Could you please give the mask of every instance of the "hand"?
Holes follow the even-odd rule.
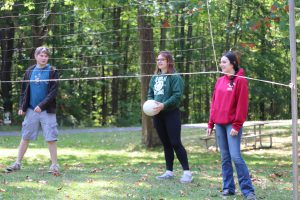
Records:
[[[236,129],[231,129],[230,135],[233,136],[237,136],[238,135],[238,131],[234,130]]]
[[[34,112],[36,112],[40,113],[41,112],[41,108],[38,106],[36,106],[34,110]]]
[[[163,111],[164,105],[164,104],[156,101],[157,106],[154,108],[153,107],[154,111],[158,114],[162,109]]]
[[[213,133],[213,132],[211,128],[208,128],[207,131],[207,136],[211,136]]]
[[[19,114],[21,116],[26,114],[27,113],[22,111],[24,110],[20,109],[18,112],[18,116]]]

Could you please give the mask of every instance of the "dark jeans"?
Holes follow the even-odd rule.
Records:
[[[159,137],[163,145],[166,163],[166,169],[172,171],[173,171],[174,152],[175,150],[176,155],[182,166],[183,170],[189,170],[188,160],[186,151],[181,141],[181,127],[180,114],[179,109],[173,109],[175,110],[168,111],[164,111],[154,116],[153,120],[154,122],[154,126],[156,129]]]

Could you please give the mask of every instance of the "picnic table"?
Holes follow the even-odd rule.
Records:
[[[262,133],[262,127],[266,124],[268,124],[268,122],[260,121],[246,121],[243,125],[244,128],[242,138],[243,143],[244,141],[245,146],[249,146],[251,145],[254,149],[259,148],[272,148],[272,139],[273,133]],[[204,141],[207,149],[209,148],[209,144],[207,143],[211,140],[214,140],[214,145],[218,150],[218,144],[216,134],[214,134],[210,136],[203,136],[199,138]],[[195,125],[195,126],[206,130],[207,128],[207,124],[203,123]],[[269,141],[267,145],[263,144],[263,138],[265,137],[269,137]],[[250,143],[249,140],[253,140],[253,143]]]

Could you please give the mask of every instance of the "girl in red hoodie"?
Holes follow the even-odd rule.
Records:
[[[207,134],[212,135],[212,130],[216,125],[216,132],[218,144],[220,149],[222,164],[222,174],[223,182],[222,195],[225,196],[235,195],[235,185],[233,175],[233,170],[232,161],[234,162],[241,191],[247,200],[254,200],[256,199],[253,185],[250,178],[248,169],[242,157],[240,148],[242,132],[242,126],[246,119],[248,111],[248,85],[247,80],[243,77],[244,73],[243,69],[239,67],[239,63],[236,55],[231,50],[222,56],[220,66],[225,75],[218,79],[215,86],[211,104]]]

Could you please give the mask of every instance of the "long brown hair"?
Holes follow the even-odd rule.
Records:
[[[239,57],[237,52],[229,51],[224,54],[222,55],[226,57],[227,57],[231,64],[233,65],[235,73],[234,72],[234,76],[231,76],[230,79],[230,85],[233,86],[233,82],[236,76],[235,76],[239,70],[240,58],[241,57]]]
[[[174,62],[172,54],[168,51],[162,51],[160,52],[159,52],[158,56],[160,55],[166,59],[167,63],[167,72],[168,74],[176,72],[175,71]],[[160,68],[159,70],[157,63],[156,65],[156,68],[154,73],[157,74],[161,72]]]

